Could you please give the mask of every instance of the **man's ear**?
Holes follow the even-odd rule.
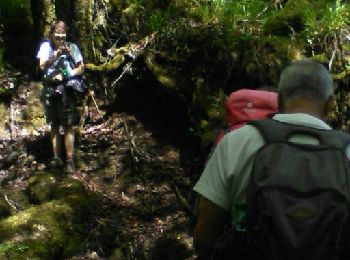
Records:
[[[327,117],[333,109],[335,106],[335,96],[331,96],[325,103],[324,108],[324,115]]]

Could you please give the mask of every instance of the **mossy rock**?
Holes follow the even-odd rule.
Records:
[[[80,181],[67,177],[60,182],[55,188],[53,196],[55,198],[66,202],[77,211],[77,216],[82,216],[86,213],[88,209],[94,205],[94,199],[92,195],[88,193],[84,186]]]
[[[44,107],[40,99],[41,94],[42,86],[39,82],[32,82],[30,86],[31,91],[30,91],[28,96],[25,101],[26,102],[23,106],[23,109],[18,114],[15,119],[22,128],[27,130],[32,133],[38,130],[35,130],[46,125],[45,115],[44,111]]]
[[[0,219],[3,218],[7,217],[11,215],[11,209],[9,204],[8,204],[3,196],[1,196],[0,199]]]
[[[6,192],[6,196],[7,198],[13,206],[11,208],[11,213],[13,214],[17,213],[18,210],[24,210],[30,207],[31,205],[29,197],[26,191],[21,189],[19,190],[8,190],[10,191]]]
[[[83,196],[87,195],[87,192],[84,186],[80,181],[67,177],[62,180],[57,186],[54,193],[54,197],[57,199],[65,200],[66,198],[70,199],[72,195],[83,195]]]
[[[161,84],[165,87],[169,88],[173,88],[176,86],[176,82],[174,78],[172,77],[170,72],[175,70],[167,70],[169,69],[169,65],[167,66],[163,66],[159,63],[156,62],[156,58],[154,54],[150,52],[146,55],[145,60],[146,64],[148,68]]]
[[[28,192],[31,200],[35,203],[41,203],[49,201],[53,199],[53,193],[58,182],[56,177],[52,174],[43,173],[30,178],[28,182]]]
[[[61,201],[53,201],[45,204],[32,207],[6,219],[0,221],[0,231],[1,235],[0,254],[0,259],[59,259],[67,256],[77,251],[83,235],[76,231],[73,223],[74,215],[74,211],[70,205]]]
[[[111,61],[103,64],[101,65],[97,65],[90,63],[86,64],[86,68],[92,71],[103,71],[105,72],[112,71],[119,68],[125,62],[125,58],[124,53],[117,53]]]

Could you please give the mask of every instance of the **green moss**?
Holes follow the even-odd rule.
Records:
[[[118,10],[121,6],[122,2],[125,2],[121,0],[111,0],[110,3],[113,11],[114,10]]]
[[[11,209],[9,205],[5,200],[3,196],[1,196],[0,201],[0,218],[8,217],[11,213]]]
[[[10,243],[16,241],[21,241],[29,246],[28,250],[21,255],[25,258],[21,258],[26,260],[26,257],[38,257],[41,259],[52,259],[60,255],[65,245],[69,243],[70,239],[77,236],[72,225],[73,217],[73,210],[68,204],[58,201],[53,201],[48,203],[32,207],[15,215],[1,221],[0,222],[0,228],[2,244]],[[7,251],[13,251],[11,246]]]
[[[26,191],[21,189],[20,190],[16,190],[10,189],[12,190],[6,191],[4,188],[4,198],[6,193],[6,198],[10,201],[15,205],[15,207],[11,206],[10,208],[11,214],[16,214],[18,210],[22,210],[26,209],[30,207],[29,197],[27,195]],[[15,208],[16,206],[16,210]]]
[[[117,69],[124,63],[125,59],[124,54],[117,54],[110,62],[102,64],[103,65],[97,65],[89,63],[90,64],[86,64],[86,68],[93,71],[101,71],[106,72],[111,71]]]
[[[280,35],[288,35],[293,32],[299,32],[303,30],[305,25],[305,16],[307,11],[313,8],[313,6],[310,1],[304,0],[292,0],[287,2],[286,6],[280,11],[275,13],[264,25],[263,31],[267,34]]]
[[[51,174],[43,173],[30,178],[28,182],[28,189],[31,200],[36,203],[42,203],[51,200],[53,197],[53,191],[57,184],[57,180],[55,176]]]
[[[55,190],[54,197],[57,199],[64,199],[68,196],[75,195],[86,195],[86,191],[84,185],[80,182],[71,178],[67,177],[58,184]]]
[[[22,258],[21,258],[27,251],[28,253],[29,245],[26,243],[6,242],[1,244],[0,245],[0,255],[1,259],[15,259],[13,260],[20,259],[24,259]]]
[[[7,109],[4,104],[1,103],[1,100],[0,102],[0,125],[3,126],[4,126],[9,114],[7,110]],[[1,91],[1,86],[0,88],[0,93]]]
[[[71,178],[67,177],[59,183],[56,187],[54,191],[53,197],[60,200],[64,201],[69,204],[73,208],[74,208],[77,213],[77,217],[84,216],[82,215],[86,214],[88,209],[93,206],[93,199],[87,191],[82,183],[78,181]]]

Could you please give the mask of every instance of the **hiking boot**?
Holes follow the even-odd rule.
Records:
[[[66,166],[65,171],[66,173],[71,174],[75,172],[75,167],[73,159],[69,159],[67,160],[66,161]]]
[[[62,168],[63,166],[64,165],[62,160],[60,160],[62,159],[58,157],[54,157],[49,164],[49,168],[53,169]]]

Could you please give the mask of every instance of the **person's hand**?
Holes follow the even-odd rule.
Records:
[[[70,47],[65,45],[64,45],[59,48],[62,54],[70,54]]]
[[[53,79],[58,81],[62,81],[63,79],[63,75],[60,73],[59,73],[56,75],[55,76]]]
[[[56,51],[55,49],[54,53],[55,61],[60,55],[65,54],[70,54],[70,47],[66,46],[63,46],[59,47]]]
[[[60,48],[56,50],[53,52],[53,61],[56,61],[61,54],[62,54],[62,50]]]

